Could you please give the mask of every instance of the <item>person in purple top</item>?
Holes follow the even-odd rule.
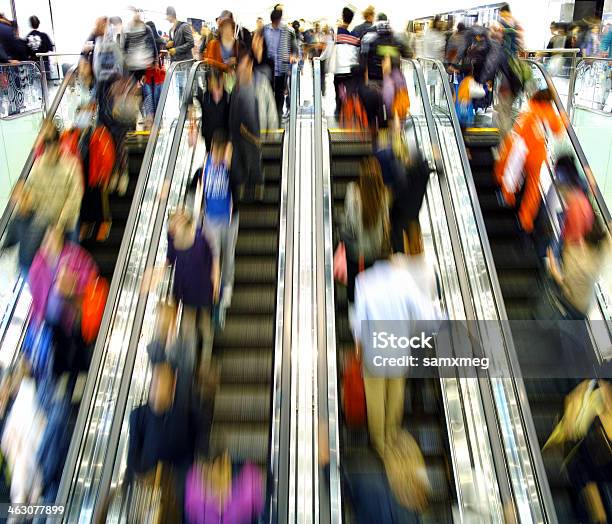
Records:
[[[218,298],[219,280],[219,267],[214,261],[211,244],[203,229],[197,226],[191,215],[183,209],[170,217],[168,228],[168,249],[167,258],[168,264],[174,268],[173,297],[177,303],[182,303],[183,307],[181,326],[181,334],[184,340],[196,338],[199,332],[202,342],[200,350],[200,369],[206,369],[209,365],[212,348],[211,307]]]

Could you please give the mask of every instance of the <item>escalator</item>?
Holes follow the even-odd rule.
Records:
[[[432,496],[428,510],[422,517],[424,522],[453,522],[451,507],[455,498],[453,491],[453,477],[444,411],[439,381],[432,379],[416,378],[407,380],[404,404],[404,428],[413,434],[424,455],[427,467],[427,474],[432,487]],[[333,200],[333,246],[339,242],[339,229],[343,215],[345,194],[348,183],[357,179],[359,172],[359,163],[362,158],[373,153],[371,144],[362,140],[361,136],[346,131],[330,130],[331,183]],[[344,517],[346,522],[356,521],[351,509],[360,493],[349,488],[363,474],[370,476],[372,482],[381,482],[388,487],[383,464],[368,444],[367,428],[353,429],[341,422],[340,437],[340,446],[345,479],[345,500],[353,498],[351,504],[344,506]],[[347,355],[355,349],[349,325],[346,287],[335,283],[335,317],[338,369],[340,375]],[[399,522],[409,521],[402,508],[394,501],[394,509],[400,516]]]
[[[212,355],[220,364],[220,384],[215,399],[210,445],[213,453],[228,449],[233,461],[242,463],[248,460],[265,468],[269,456],[271,396],[273,375],[272,369],[275,340],[275,308],[277,292],[277,275],[283,132],[269,134],[262,151],[265,185],[263,202],[241,203],[239,211],[239,228],[235,259],[236,269],[234,291],[231,305],[227,312],[224,330],[215,336]]]

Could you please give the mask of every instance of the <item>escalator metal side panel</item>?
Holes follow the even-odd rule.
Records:
[[[162,123],[162,116],[165,110],[171,83],[175,81],[175,72],[184,69],[189,61],[173,63],[170,67],[161,94],[151,133],[145,152],[126,226],[113,275],[106,305],[97,339],[76,425],[72,438],[58,493],[57,500],[67,507],[65,520],[70,512],[69,500],[77,482],[78,464],[84,459],[85,443],[87,437],[86,428],[92,424],[96,409],[94,401],[97,397],[103,371],[102,367],[109,337],[112,333],[111,328],[126,281],[127,273],[134,269],[129,267],[130,253],[135,247],[135,239],[137,232],[137,223],[143,209],[143,200],[150,191],[158,192],[153,188],[148,190],[150,174],[154,160]],[[171,126],[169,130],[163,130],[167,133],[174,133],[175,127]]]

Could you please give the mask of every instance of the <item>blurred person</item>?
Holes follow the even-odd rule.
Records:
[[[265,23],[262,17],[258,17],[256,21],[256,27],[255,31],[259,33],[263,32],[265,25]]]
[[[144,23],[151,29],[155,42],[157,48],[158,54],[165,49],[165,40],[160,36],[160,32],[158,31],[154,22],[150,20]]]
[[[410,256],[397,254],[383,257],[357,277],[355,285],[355,302],[354,313],[351,323],[357,352],[361,353],[364,342],[362,329],[363,321],[401,321],[411,323],[418,321],[438,321],[441,317],[437,302],[436,279],[433,268],[422,251]],[[364,360],[363,367],[367,417],[367,421],[371,445],[381,458],[385,458],[387,447],[401,429],[404,409],[405,377],[393,378],[373,374],[368,363]]]
[[[155,355],[152,361],[152,373],[147,404],[136,407],[130,414],[129,423],[129,438],[125,481],[128,485],[140,479],[150,479],[149,483],[153,484],[153,477],[158,477],[158,487],[162,492],[159,511],[161,522],[181,522],[186,472],[193,459],[194,447],[194,424],[191,406],[191,390],[192,374],[186,359],[188,352],[177,351],[178,362],[171,362],[165,357]]]
[[[360,39],[368,32],[373,28],[375,16],[375,10],[374,6],[370,5],[362,12],[362,17],[364,21],[353,29],[352,34],[359,39]]]
[[[94,27],[83,46],[81,54],[84,57],[93,65],[93,60],[96,42],[100,38],[106,34],[108,27],[108,17],[104,16],[96,19]]]
[[[108,186],[115,162],[115,147],[111,134],[103,125],[94,127],[96,106],[93,102],[77,107],[75,122],[75,127],[66,131],[62,134],[62,141],[65,151],[79,159],[85,180],[84,190],[79,219],[80,226],[79,241],[91,238],[96,232],[96,241],[103,241],[107,239],[110,231],[111,223],[110,207],[108,200]]]
[[[603,30],[603,35],[600,41],[599,56],[606,58],[612,58],[612,24],[606,24],[604,32]]]
[[[214,39],[213,34],[210,28],[203,23],[200,32],[200,41],[198,50],[199,56],[198,60],[204,60],[206,51],[209,43]]]
[[[224,9],[216,20],[219,28],[218,36],[211,41],[206,49],[204,60],[213,67],[225,73],[234,73],[237,65],[237,58],[240,46],[244,45],[236,39],[236,26],[232,13]]]
[[[169,34],[169,39],[166,44],[166,48],[170,56],[171,62],[193,59],[192,50],[194,46],[194,42],[191,27],[188,23],[177,20],[177,16],[175,8],[170,6],[166,10],[166,19],[172,25]]]
[[[31,16],[29,19],[30,26],[32,30],[26,37],[27,46],[30,52],[30,58],[32,61],[39,62],[38,53],[48,53],[54,51],[54,45],[48,34],[39,30],[40,24],[40,19],[36,16]],[[44,71],[49,81],[51,75],[49,57],[44,57],[43,59]]]
[[[216,69],[211,69],[206,74],[206,91],[198,86],[195,98],[199,102],[201,110],[201,119],[200,130],[206,146],[206,151],[211,152],[212,140],[214,134],[218,129],[229,131],[229,120],[230,94],[226,91],[224,77],[220,70]]]
[[[459,50],[464,48],[465,46],[466,29],[463,22],[459,22],[457,25],[456,31],[451,34],[446,45],[445,54],[445,63],[452,64],[456,63],[457,53],[458,55]]]
[[[142,79],[142,89],[144,125],[145,129],[150,130],[152,126],[159,102],[166,75],[166,69],[160,65],[160,61],[158,58],[146,71]]]
[[[322,51],[319,57],[320,58],[321,72],[321,88],[322,96],[325,97],[326,93],[326,83],[327,74],[329,71],[329,67],[334,51],[335,44],[333,34],[332,36],[330,27],[326,25],[323,28],[321,35],[321,39]]]
[[[118,16],[111,16],[108,20],[109,25],[112,29],[115,41],[122,50],[124,46],[124,41],[123,20]]]
[[[260,126],[255,82],[253,76],[253,61],[250,53],[246,52],[239,59],[237,79],[237,84],[231,98],[229,116],[229,130],[233,151],[231,165],[232,182],[238,189],[238,198],[233,202],[233,206],[238,206],[240,201],[245,197],[250,198],[253,193],[256,200],[261,201],[264,195],[264,176],[261,161],[261,145]]]
[[[360,40],[355,34],[348,29],[353,19],[354,13],[348,6],[342,9],[342,23],[337,27],[334,51],[334,61],[335,65],[334,78],[334,85],[336,97],[336,115],[340,114],[342,99],[341,95],[343,91],[350,95],[354,90],[354,68],[359,64],[359,58]]]
[[[382,63],[386,55],[397,61],[406,54],[403,44],[395,35],[389,22],[387,16],[383,13],[377,14],[377,22],[372,28],[361,40],[360,59],[360,74],[365,74],[367,82],[371,83],[375,88],[380,89],[382,85],[383,76]]]
[[[424,198],[431,171],[427,162],[418,148],[404,142],[396,129],[381,131],[375,156],[380,165],[383,181],[389,189],[391,199],[390,218],[390,239],[393,252],[409,254],[418,254],[423,250],[420,230],[419,215]]]
[[[265,69],[259,68],[254,68],[253,73],[257,102],[260,130],[261,133],[275,130],[279,128],[279,117],[277,110],[276,101],[270,80]]]
[[[168,245],[167,264],[174,269],[174,276],[172,293],[176,303],[182,303],[183,311],[180,332],[183,340],[196,342],[198,338],[202,341],[197,356],[200,369],[207,369],[211,359],[213,337],[211,323],[212,308],[219,295],[219,267],[213,255],[212,242],[208,233],[199,223],[199,218],[183,210],[172,214],[168,224]]]
[[[12,219],[4,246],[8,247],[19,243],[19,262],[21,270],[27,274],[35,254],[42,242],[46,231],[54,228],[58,234],[73,237],[76,231],[84,188],[81,168],[77,159],[71,155],[62,155],[58,132],[54,125],[49,125],[43,136],[44,152],[35,160],[26,182],[18,181],[11,196],[16,205],[16,216]]]
[[[382,61],[383,73],[382,98],[384,103],[385,113],[388,124],[399,125],[400,121],[405,120],[409,114],[410,106],[410,102],[405,78],[400,69],[400,63],[398,59],[392,60],[390,56],[386,56]]]
[[[219,268],[221,273],[218,295],[220,325],[224,326],[225,310],[230,306],[233,293],[235,266],[235,253],[239,224],[239,215],[238,210],[234,208],[234,203],[237,199],[233,192],[236,188],[232,184],[230,179],[231,159],[232,152],[226,129],[217,128],[213,134],[211,151],[205,160],[204,166],[196,171],[191,185],[202,184],[202,208],[205,221],[205,227],[211,242],[214,264],[214,268]]]
[[[550,25],[551,37],[547,45],[547,49],[561,49],[566,47],[566,37],[567,39],[565,28],[563,25],[552,22]]]
[[[347,275],[347,299],[351,305],[355,300],[355,279],[358,273],[364,269],[373,265],[375,261],[385,256],[388,250],[389,238],[389,212],[387,191],[384,185],[379,164],[374,157],[370,157],[361,161],[359,179],[355,182],[349,183],[346,190],[344,210],[344,221],[340,236],[346,251]]]
[[[546,159],[546,127],[555,135],[559,135],[564,129],[565,124],[553,106],[551,92],[547,89],[536,92],[529,101],[528,109],[517,118],[511,133],[507,134],[502,143],[499,156],[494,169],[495,178],[500,186],[503,198],[508,205],[517,207],[520,225],[525,232],[530,233],[534,230],[534,221],[540,208],[541,200],[539,185],[541,167]]]
[[[12,22],[6,18],[4,14],[0,12],[0,63],[18,62],[18,58],[15,52],[15,35]]]
[[[159,52],[152,29],[142,21],[140,10],[133,8],[133,18],[128,24],[125,31],[123,48],[125,56],[125,64],[127,69],[136,81],[140,81],[145,74],[146,71],[156,63]]]
[[[285,101],[285,93],[287,89],[287,82],[290,71],[290,64],[296,61],[299,53],[295,31],[291,28],[282,22],[282,10],[275,9],[271,13],[270,17],[271,23],[266,25],[263,32],[266,48],[267,57],[273,65],[274,76],[273,87],[279,117],[283,115],[283,109]]]
[[[590,230],[581,238],[567,239],[563,244],[561,255],[562,265],[559,265],[551,247],[548,251],[549,274],[557,285],[557,297],[560,302],[559,314],[566,320],[586,320],[590,309],[595,299],[594,291],[595,285],[605,266],[605,262],[610,255],[610,235],[605,226],[600,219],[594,219]]]
[[[438,14],[437,14],[432,23],[432,24],[424,34],[422,46],[422,57],[443,61],[445,54],[446,39],[443,30],[443,22]]]

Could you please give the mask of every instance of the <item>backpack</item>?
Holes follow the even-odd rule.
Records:
[[[340,114],[340,125],[342,128],[356,130],[366,130],[368,127],[368,120],[366,111],[359,97],[355,94],[347,95],[345,90],[344,97]]]
[[[107,81],[117,76],[123,75],[123,63],[122,54],[118,44],[111,35],[107,35],[97,40],[94,52],[93,65],[94,75],[98,81]]]
[[[88,183],[89,187],[94,187],[107,184],[111,176],[115,162],[115,147],[112,136],[105,126],[100,125],[92,132],[89,142],[89,164]]]

